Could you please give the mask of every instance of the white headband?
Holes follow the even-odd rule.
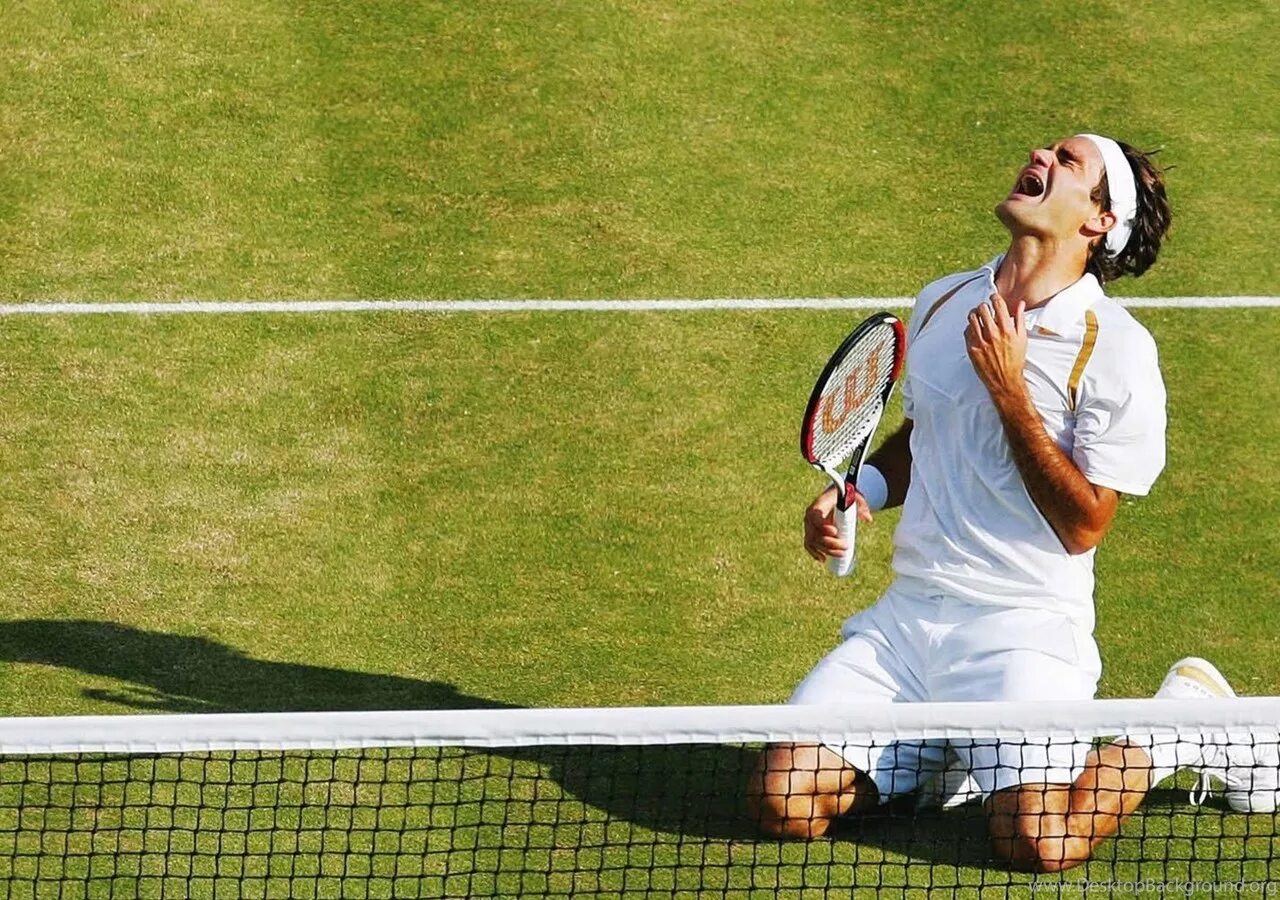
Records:
[[[1117,224],[1106,234],[1106,247],[1112,257],[1118,255],[1127,244],[1131,234],[1137,208],[1136,186],[1132,169],[1123,151],[1113,139],[1086,133],[1076,136],[1089,139],[1097,148],[1102,156],[1109,187],[1110,210],[1116,216]]]

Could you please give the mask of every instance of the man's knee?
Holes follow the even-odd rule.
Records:
[[[760,757],[747,788],[748,811],[756,825],[765,833],[775,837],[808,839],[825,833],[829,823],[822,813],[822,799],[818,793],[816,748],[802,745],[775,745],[767,748]]]
[[[762,752],[747,788],[748,813],[762,832],[776,837],[808,839],[824,836],[836,817],[850,810],[858,801],[857,772],[831,751],[818,745],[774,745]]]
[[[1053,873],[1072,868],[1088,860],[1090,852],[1090,840],[1069,833],[1066,814],[1069,795],[1065,786],[1024,786],[996,792],[988,801],[988,829],[993,853],[1013,868],[1030,872]]]
[[[1057,873],[1074,867],[1088,861],[1088,844],[1064,837],[1040,837],[1029,834],[1018,834],[1008,838],[992,837],[992,848],[995,855],[1014,869],[1038,873]]]
[[[768,836],[789,839],[811,839],[823,836],[830,827],[830,818],[817,814],[813,797],[781,797],[770,795],[749,794],[748,799],[749,814],[758,829]]]

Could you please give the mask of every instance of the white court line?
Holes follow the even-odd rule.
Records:
[[[462,300],[335,300],[126,302],[36,302],[0,305],[0,316],[31,315],[164,314],[195,314],[372,312],[481,313],[508,312],[627,312],[808,309],[824,310],[911,307],[913,298],[901,297],[865,298],[752,298],[599,300],[586,299]],[[1214,297],[1151,297],[1118,298],[1129,308],[1211,308],[1280,307],[1280,296],[1222,296]]]

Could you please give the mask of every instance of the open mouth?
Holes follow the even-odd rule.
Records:
[[[1015,187],[1015,192],[1022,195],[1034,198],[1039,197],[1045,192],[1045,185],[1040,175],[1034,172],[1026,172],[1019,179]]]

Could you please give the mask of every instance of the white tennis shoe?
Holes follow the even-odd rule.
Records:
[[[1195,657],[1187,657],[1173,663],[1155,696],[1162,699],[1199,699],[1229,697],[1236,697],[1235,693],[1225,678],[1213,664],[1201,658]]]
[[[1200,772],[1200,781],[1191,795],[1191,803],[1198,805],[1209,796],[1210,778],[1222,782],[1227,803],[1234,811],[1249,813],[1270,813],[1276,810],[1280,796],[1280,732],[1270,731],[1224,732],[1205,735],[1199,744],[1199,759],[1190,766]],[[1223,675],[1208,661],[1195,657],[1187,657],[1173,664],[1156,695],[1159,699],[1184,699],[1227,698],[1237,696]]]

